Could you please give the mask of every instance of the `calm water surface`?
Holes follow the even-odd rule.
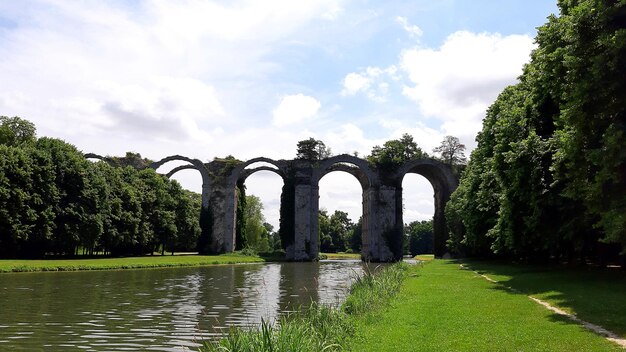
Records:
[[[246,326],[259,323],[261,318],[272,319],[283,313],[314,301],[330,304],[338,304],[343,300],[355,275],[361,273],[363,264],[359,261],[322,261],[318,263],[286,263],[219,266],[184,268],[50,273],[21,273],[0,275],[0,351],[125,351],[147,350],[152,351],[175,351],[196,350],[201,340],[213,338],[230,325]]]

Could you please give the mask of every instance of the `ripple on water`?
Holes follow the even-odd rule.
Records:
[[[0,316],[0,350],[35,350],[44,347],[46,351],[84,350],[97,351],[187,351],[199,347],[202,340],[219,338],[232,324],[245,327],[258,324],[262,318],[271,321],[279,316],[313,300],[338,305],[344,298],[355,272],[361,272],[361,262],[276,264],[224,266],[146,270],[87,272],[16,276],[3,283],[3,293],[0,297],[0,306],[3,312]]]

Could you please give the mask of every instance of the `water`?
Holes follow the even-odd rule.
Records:
[[[287,263],[236,265],[183,268],[47,273],[0,274],[0,351],[64,351],[73,350],[96,351],[177,351],[196,350],[202,340],[215,338],[229,326],[247,326],[258,324],[262,318],[271,319],[314,301],[329,304],[339,304],[344,298],[355,275],[363,271],[360,261],[324,261],[317,263]]]

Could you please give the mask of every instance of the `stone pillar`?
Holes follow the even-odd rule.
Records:
[[[294,225],[295,235],[294,242],[291,246],[287,247],[287,251],[286,255],[289,260],[301,261],[312,260],[317,257],[317,239],[313,238],[317,231],[314,231],[316,223],[313,219],[313,215],[317,216],[317,202],[313,201],[315,193],[311,184],[297,184],[295,187],[295,227]]]
[[[433,219],[434,254],[436,258],[449,258],[450,256],[446,248],[446,244],[448,237],[448,231],[445,216],[445,206],[451,195],[451,191],[443,187],[436,182],[432,182],[434,193],[434,201],[435,209]]]
[[[211,248],[214,253],[225,253],[234,251],[235,245],[234,240],[235,236],[236,200],[236,194],[234,186],[232,187],[226,182],[215,183],[211,191],[210,203],[213,219],[213,230]]]
[[[310,244],[308,254],[310,260],[319,260],[319,216],[318,218],[319,210],[319,186],[316,184],[311,186],[311,195],[310,202],[311,206],[310,213],[310,233],[309,238]]]
[[[202,191],[201,195],[202,199],[202,207],[207,208],[209,205],[210,199],[211,193],[210,195],[211,189],[211,185],[208,183],[203,183],[202,186]]]
[[[364,193],[364,216],[363,220],[367,229],[368,237],[364,238],[362,258],[366,261],[377,262],[386,262],[398,260],[392,251],[393,242],[398,240],[397,236],[396,195],[397,195],[396,188],[391,186],[382,185],[378,187],[372,187]]]

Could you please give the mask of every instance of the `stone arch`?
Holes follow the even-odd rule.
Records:
[[[253,174],[260,171],[269,171],[274,173],[281,177],[284,181],[285,175],[281,170],[266,166],[262,166],[257,168],[249,169],[243,169],[239,174],[238,182],[245,182],[246,179]]]
[[[319,181],[327,174],[334,171],[340,171],[348,173],[354,176],[358,181],[361,186],[362,192],[362,259],[368,260],[373,256],[370,255],[372,239],[372,233],[371,220],[375,215],[374,204],[373,200],[379,186],[379,176],[370,166],[366,160],[347,154],[342,154],[320,161],[318,165],[313,167],[311,183],[313,195],[312,200],[311,214],[312,232],[311,238],[315,241],[319,241],[318,223],[319,199]]]
[[[169,171],[166,175],[166,177],[170,178],[175,174],[180,171],[191,169],[195,169],[197,168],[193,165],[189,164],[185,165],[183,165],[176,167]]]
[[[265,170],[271,171],[276,173],[284,179],[286,174],[287,163],[283,160],[279,160],[277,161],[269,158],[261,157],[257,157],[244,162],[237,165],[231,172],[229,179],[229,183],[235,186],[241,180],[241,176],[245,176],[244,180],[252,174],[258,171]],[[246,170],[246,167],[253,164],[259,162],[264,162],[275,166],[276,170],[266,166],[262,166],[257,168]]]
[[[317,186],[321,178],[327,174],[334,171],[342,171],[353,175],[359,182],[364,190],[367,190],[368,188],[378,184],[378,177],[370,167],[366,160],[347,154],[342,154],[322,160],[317,167],[314,167],[313,178],[313,184]],[[352,167],[344,164],[351,164],[356,166]]]
[[[202,206],[206,208],[209,206],[210,191],[211,185],[211,178],[208,170],[204,164],[199,159],[194,159],[179,155],[173,155],[164,158],[149,165],[148,167],[156,170],[163,165],[171,161],[183,161],[189,163],[189,164],[176,167],[168,172],[165,176],[169,178],[179,171],[190,169],[196,169],[200,173],[202,180]]]
[[[226,200],[225,206],[227,209],[228,219],[225,220],[223,241],[224,247],[231,251],[236,248],[237,215],[236,211],[237,205],[237,199],[236,188],[244,184],[247,178],[253,174],[260,171],[268,171],[273,172],[280,176],[284,183],[287,174],[288,162],[284,160],[275,160],[264,157],[257,157],[238,164],[231,170],[227,177],[223,190],[223,196]],[[265,166],[261,166],[247,170],[246,167],[259,162],[267,163],[275,167]]]
[[[434,159],[417,159],[406,162],[395,174],[396,189],[400,191],[397,201],[397,223],[403,226],[402,197],[402,182],[406,174],[411,173],[416,173],[426,178],[432,185],[434,192],[434,202],[435,208],[433,220],[434,250],[436,258],[446,255],[446,242],[448,237],[448,233],[445,218],[445,206],[451,195],[458,185],[458,180],[456,174],[450,166]]]
[[[110,158],[106,157],[93,153],[87,153],[85,154],[84,155],[85,159],[95,159],[106,162],[106,163],[110,165],[112,164]]]

